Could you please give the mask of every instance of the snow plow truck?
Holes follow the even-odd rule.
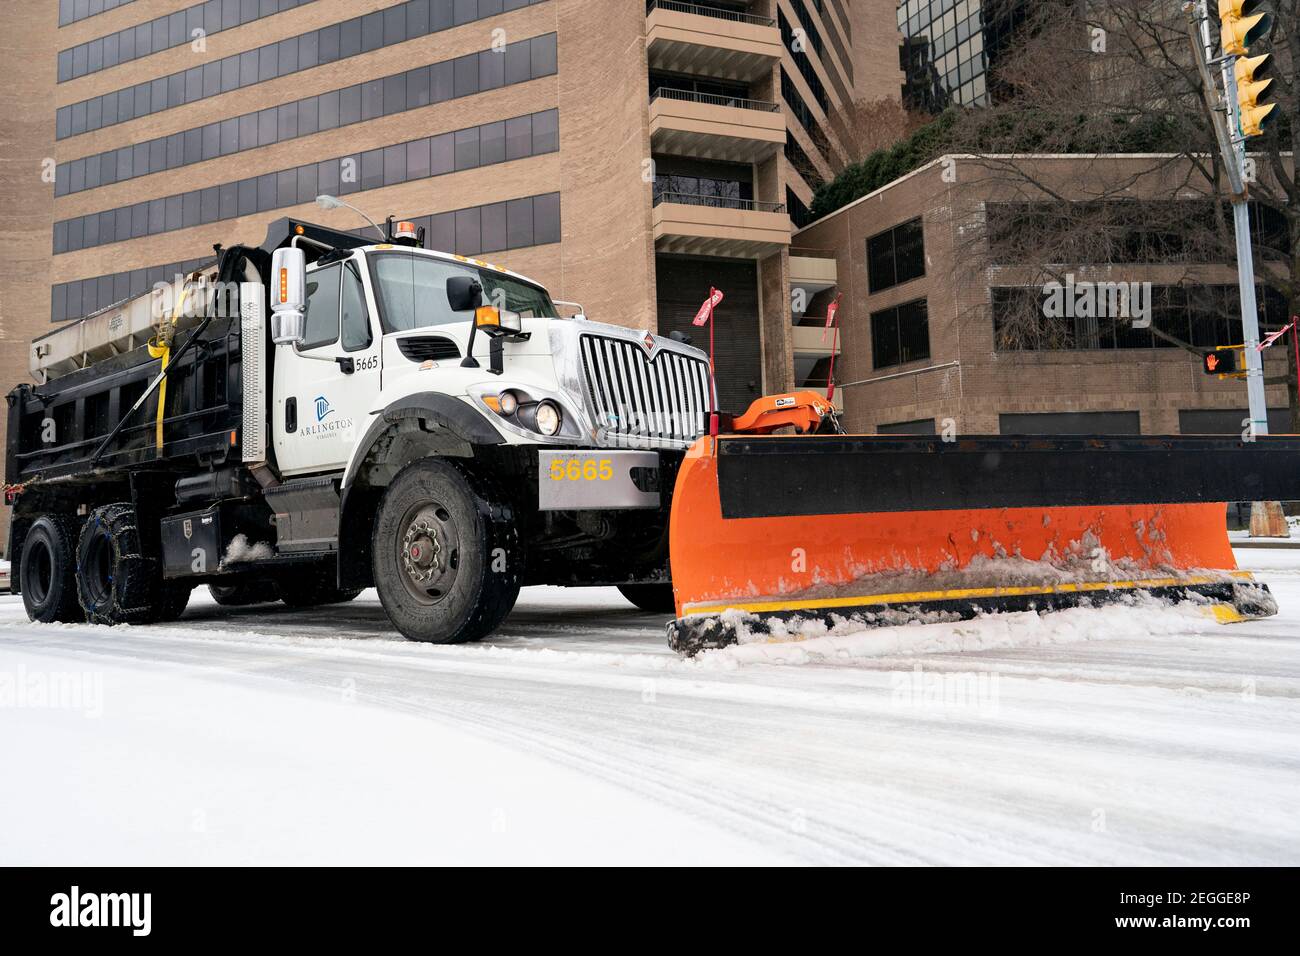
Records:
[[[709,356],[681,338],[591,321],[528,278],[478,259],[427,250],[420,229],[389,219],[380,242],[295,219],[280,219],[260,244],[217,247],[215,262],[34,340],[28,361],[34,381],[9,391],[6,472],[13,585],[33,621],[147,624],[177,619],[200,584],[223,606],[278,600],[297,607],[345,602],[372,585],[395,628],[411,640],[451,644],[484,638],[508,616],[522,585],[615,586],[636,606],[666,615],[670,645],[686,655],[739,640],[774,640],[829,630],[1128,599],[1141,592],[1198,602],[1224,622],[1275,610],[1266,588],[1235,568],[1222,501],[1296,498],[1300,439],[903,437],[845,436],[831,403],[811,392],[770,396],[735,415],[717,409]]]

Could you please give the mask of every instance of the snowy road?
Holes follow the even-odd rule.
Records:
[[[1223,628],[1184,608],[1111,608],[898,629],[798,646],[740,648],[682,662],[665,650],[662,619],[633,610],[615,593],[529,589],[499,635],[486,645],[446,648],[409,644],[393,636],[371,591],[351,605],[297,613],[276,605],[230,612],[198,599],[175,627],[113,629],[31,625],[16,598],[0,598],[1,756],[7,771],[0,797],[0,863],[480,862],[717,862],[1298,864],[1300,853],[1300,551],[1243,551],[1243,566],[1262,569],[1284,609],[1278,618]]]

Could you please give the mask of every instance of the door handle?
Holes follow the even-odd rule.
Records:
[[[296,397],[291,397],[286,399],[285,408],[285,433],[292,434],[297,431]]]

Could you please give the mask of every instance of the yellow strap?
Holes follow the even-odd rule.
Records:
[[[166,400],[167,379],[163,378],[159,386],[155,437],[157,453],[161,457],[164,445],[164,423]],[[166,335],[167,344],[161,343],[157,337],[148,343],[149,357],[160,360],[161,369],[166,369],[170,360],[170,335]],[[173,326],[177,325],[189,289],[183,286],[171,322]]]

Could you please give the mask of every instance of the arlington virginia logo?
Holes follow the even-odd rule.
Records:
[[[305,437],[325,437],[331,435],[344,435],[349,434],[353,426],[353,419],[338,415],[327,398],[322,395],[316,397],[314,402],[317,423],[303,428],[301,433]]]

